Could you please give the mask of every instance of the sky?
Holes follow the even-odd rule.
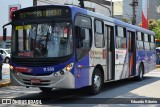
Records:
[[[33,1],[31,0],[0,0],[0,10],[1,8],[0,13],[0,36],[4,35],[3,34],[3,31],[2,26],[7,23],[9,22],[9,6],[14,5],[20,4],[21,6],[21,8],[27,7],[33,5]],[[11,26],[10,25],[6,27],[7,29],[7,36],[11,36]]]

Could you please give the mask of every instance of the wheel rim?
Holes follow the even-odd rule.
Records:
[[[99,75],[95,75],[94,80],[94,87],[97,89],[99,89],[101,85],[101,79]]]

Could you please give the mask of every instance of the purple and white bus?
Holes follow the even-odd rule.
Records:
[[[103,83],[113,81],[129,78],[134,78],[138,80],[142,80],[144,74],[156,68],[155,34],[154,32],[126,23],[116,19],[105,16],[77,7],[73,6],[55,5],[48,5],[46,6],[42,6],[30,7],[18,10],[13,13],[13,18],[12,22],[5,25],[3,27],[10,24],[12,25],[12,40],[10,69],[11,75],[11,84],[16,85],[22,85],[28,87],[38,87],[44,92],[50,91],[54,88],[66,88],[70,89],[79,88],[90,86],[90,91],[94,94],[99,93],[102,87]]]

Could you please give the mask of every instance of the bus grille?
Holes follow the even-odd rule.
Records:
[[[52,74],[52,73],[39,74],[33,74],[25,73],[25,72],[21,74],[32,76],[48,76]]]

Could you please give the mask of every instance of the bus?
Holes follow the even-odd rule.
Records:
[[[160,39],[156,39],[156,49],[157,59],[156,64],[159,65],[160,65]]]
[[[156,68],[156,61],[155,38],[155,33],[137,26],[131,25],[116,19],[112,18],[84,9],[75,6],[61,5],[49,5],[45,6],[39,6],[24,8],[12,13],[13,18],[11,22],[3,26],[5,33],[6,31],[5,26],[12,24],[11,54],[10,69],[11,84],[24,86],[29,87],[35,87],[39,88],[43,92],[47,92],[52,91],[53,88],[72,89],[76,89],[84,87],[89,87],[91,94],[98,94],[101,90],[104,83],[129,78],[133,78],[137,80],[142,80],[144,74]]]

